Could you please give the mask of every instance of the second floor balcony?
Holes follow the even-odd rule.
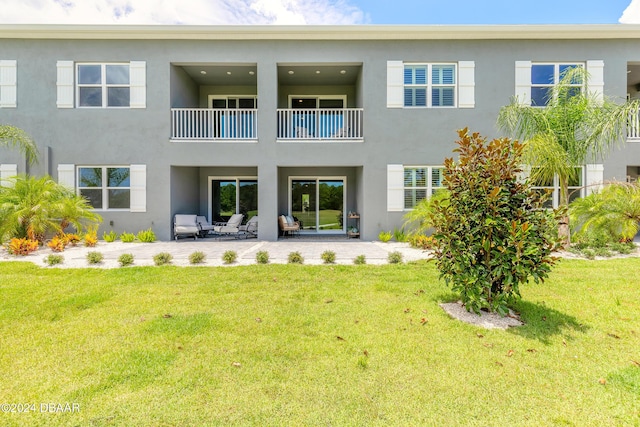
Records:
[[[312,142],[363,142],[363,128],[362,124],[363,114],[363,108],[342,108],[338,109],[277,109],[277,141]]]
[[[197,108],[173,108],[171,112],[171,139],[179,141],[257,141],[257,109],[219,109]]]

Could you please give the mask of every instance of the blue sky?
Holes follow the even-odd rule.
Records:
[[[640,23],[640,0],[289,0],[0,0],[0,24],[23,23],[68,24],[182,24],[201,25],[242,24],[311,25],[326,24],[490,24],[625,23]]]

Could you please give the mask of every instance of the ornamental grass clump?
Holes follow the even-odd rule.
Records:
[[[237,252],[236,252],[232,250],[228,250],[223,253],[222,258],[224,264],[233,264],[237,259]]]
[[[166,252],[162,252],[153,256],[154,263],[156,266],[160,266],[168,264],[171,264],[173,257],[170,253]]]
[[[467,310],[478,313],[484,309],[504,315],[508,313],[508,305],[520,296],[519,286],[532,278],[536,283],[544,281],[556,260],[550,254],[560,246],[556,230],[559,213],[541,209],[545,196],[534,190],[529,182],[518,179],[524,145],[507,138],[493,140],[488,143],[477,133],[469,135],[467,129],[459,131],[458,148],[454,150],[460,156],[456,162],[451,158],[445,159],[444,182],[450,193],[450,198],[435,202],[433,219],[436,242],[435,256],[440,275],[459,295]]]
[[[334,264],[336,259],[336,254],[334,251],[326,250],[321,255],[321,259],[323,260],[324,264]]]
[[[206,259],[206,255],[204,252],[200,251],[195,251],[189,255],[189,263],[193,265],[200,264],[204,263]]]
[[[259,264],[268,264],[270,261],[270,257],[268,251],[258,251],[256,254],[256,262]]]

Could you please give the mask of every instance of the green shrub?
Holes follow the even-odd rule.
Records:
[[[259,264],[267,264],[270,262],[269,255],[268,251],[258,251],[256,254],[256,262]]]
[[[405,242],[407,237],[406,236],[404,229],[404,228],[399,229],[395,228],[394,227],[393,235],[394,239],[398,242]]]
[[[135,241],[136,237],[133,233],[131,233],[123,232],[120,236],[120,240],[125,243],[130,243]]]
[[[237,253],[232,250],[228,250],[223,253],[222,258],[223,262],[226,264],[231,264],[235,262],[237,258]]]
[[[288,263],[291,264],[302,264],[304,263],[304,259],[301,254],[300,252],[297,251],[289,253],[288,258]]]
[[[610,246],[612,250],[621,254],[630,254],[636,251],[636,247],[634,243],[632,242],[618,242],[610,245]]]
[[[544,281],[556,260],[550,254],[560,246],[557,236],[558,213],[552,213],[542,208],[543,196],[532,188],[530,180],[520,181],[523,145],[507,138],[495,139],[488,143],[476,133],[469,135],[466,128],[459,132],[458,148],[454,151],[458,154],[458,161],[448,158],[444,162],[444,183],[450,193],[449,199],[434,202],[434,224],[437,243],[435,253],[437,266],[442,277],[460,297],[467,310],[479,313],[483,308],[504,316],[508,313],[508,304],[520,297],[519,285],[527,282],[531,277],[536,283]]]
[[[104,258],[104,255],[99,252],[93,251],[87,253],[86,258],[89,264],[93,265],[102,263]]]
[[[162,252],[153,256],[154,263],[156,266],[160,266],[164,265],[169,264],[172,262],[173,258],[171,254],[167,252]]]
[[[118,262],[121,267],[129,266],[133,264],[134,260],[134,258],[133,254],[127,253],[123,254],[121,254],[118,258]]]
[[[204,263],[206,258],[205,252],[197,251],[192,253],[189,256],[189,261],[192,265]]]
[[[391,239],[392,235],[391,232],[387,231],[381,231],[378,236],[379,240],[382,242],[387,242]]]
[[[57,264],[62,264],[64,260],[64,256],[57,254],[49,254],[44,260],[44,261],[48,266],[59,265]]]
[[[362,265],[366,264],[366,256],[363,254],[356,256],[353,261],[354,264],[357,265]]]
[[[115,242],[116,238],[117,240],[117,234],[114,232],[116,231],[111,230],[109,233],[105,232],[103,234],[103,240],[106,242],[110,243]]]
[[[328,250],[326,250],[321,254],[321,258],[325,264],[331,264],[335,263],[336,257],[336,253],[332,251]]]
[[[152,229],[150,227],[149,229],[140,231],[137,234],[137,239],[142,242],[148,243],[152,243],[156,241],[156,236]]]
[[[403,262],[403,256],[401,252],[397,251],[393,251],[388,254],[388,258],[387,259],[389,264],[399,264]]]

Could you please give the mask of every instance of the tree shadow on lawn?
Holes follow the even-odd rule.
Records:
[[[548,307],[543,303],[536,303],[520,300],[512,307],[514,311],[520,314],[521,319],[524,323],[523,327],[509,328],[509,332],[531,339],[536,339],[546,344],[550,343],[550,337],[557,335],[564,335],[567,339],[571,339],[570,331],[584,333],[589,329],[589,326],[579,322],[575,317],[565,314],[557,310]]]
[[[538,340],[545,344],[550,344],[550,337],[557,335],[564,335],[568,340],[572,339],[570,332],[576,332],[585,333],[590,327],[581,323],[574,317],[548,307],[543,303],[536,303],[520,300],[511,307],[513,311],[517,313],[524,324],[523,326],[514,327],[508,328],[508,332],[519,335],[525,338]],[[455,302],[460,300],[459,295],[452,292],[446,292],[435,296],[434,299],[437,303]]]

